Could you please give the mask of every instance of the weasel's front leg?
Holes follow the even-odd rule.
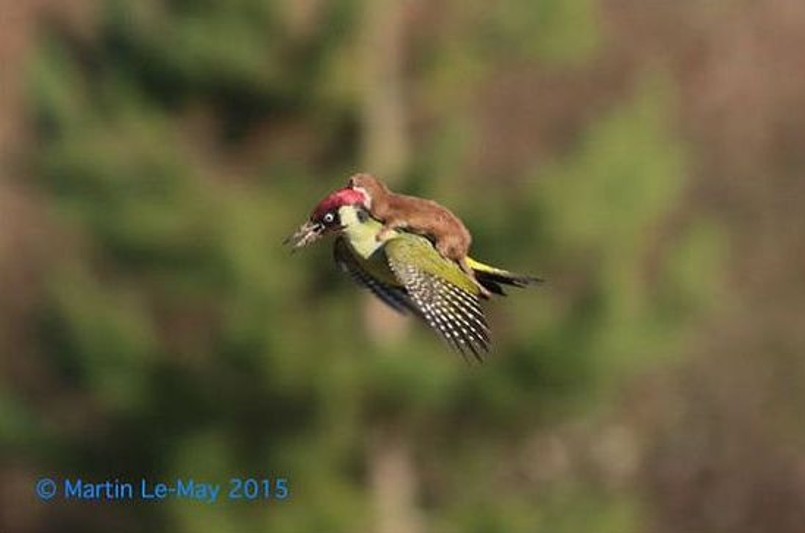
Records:
[[[376,241],[380,242],[384,242],[390,239],[395,231],[406,226],[405,222],[398,220],[388,220],[381,229],[376,235]]]

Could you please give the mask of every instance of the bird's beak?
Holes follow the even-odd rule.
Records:
[[[323,224],[308,220],[308,221],[301,225],[297,231],[286,239],[282,244],[290,244],[294,250],[304,247],[318,240],[323,236],[325,228]]]

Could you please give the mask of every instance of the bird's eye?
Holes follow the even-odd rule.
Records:
[[[335,215],[332,213],[326,213],[323,217],[322,219],[325,224],[331,224],[333,223],[335,219]]]

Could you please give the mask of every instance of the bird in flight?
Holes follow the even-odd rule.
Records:
[[[481,362],[491,343],[489,327],[479,301],[488,294],[505,295],[504,286],[525,287],[541,282],[539,278],[517,274],[464,257],[464,265],[443,255],[427,236],[399,229],[390,228],[381,221],[374,218],[366,207],[365,191],[347,186],[331,194],[318,204],[307,221],[285,241],[296,249],[306,246],[329,234],[335,234],[334,261],[357,282],[398,312],[412,315],[423,321],[439,334],[450,347],[466,357],[471,354]]]

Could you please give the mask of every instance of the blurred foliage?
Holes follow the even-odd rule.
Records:
[[[401,345],[375,346],[362,330],[358,291],[331,263],[327,244],[292,257],[279,244],[317,201],[356,168],[360,138],[358,95],[365,90],[355,58],[362,2],[321,2],[314,19],[299,25],[293,1],[105,1],[95,36],[83,41],[55,29],[45,36],[32,70],[33,113],[39,144],[32,164],[69,241],[72,253],[49,266],[47,294],[36,310],[38,353],[54,370],[64,397],[31,402],[1,398],[2,444],[51,471],[95,480],[115,476],[225,480],[235,475],[290,477],[291,503],[201,506],[181,502],[53,518],[84,531],[107,530],[103,515],[116,516],[116,530],[162,529],[176,531],[361,531],[372,523],[363,457],[372,428],[390,423],[407,429],[427,485],[422,498],[427,518],[438,531],[594,531],[626,533],[639,530],[639,500],[630,494],[612,494],[585,478],[547,486],[506,478],[512,451],[542,429],[595,408],[614,382],[678,351],[690,321],[710,301],[722,258],[718,227],[698,219],[670,234],[660,234],[685,193],[686,147],[673,133],[674,86],[665,77],[650,75],[601,116],[591,117],[568,152],[499,184],[466,168],[478,138],[472,111],[478,92],[503,59],[575,69],[594,59],[599,40],[591,0],[443,3],[445,27],[418,40],[410,90],[430,126],[418,140],[403,189],[443,199],[471,223],[478,258],[547,277],[547,285],[488,305],[497,348],[486,366],[469,368],[420,326]],[[76,412],[66,421],[51,413],[40,431],[30,414],[59,401]]]

